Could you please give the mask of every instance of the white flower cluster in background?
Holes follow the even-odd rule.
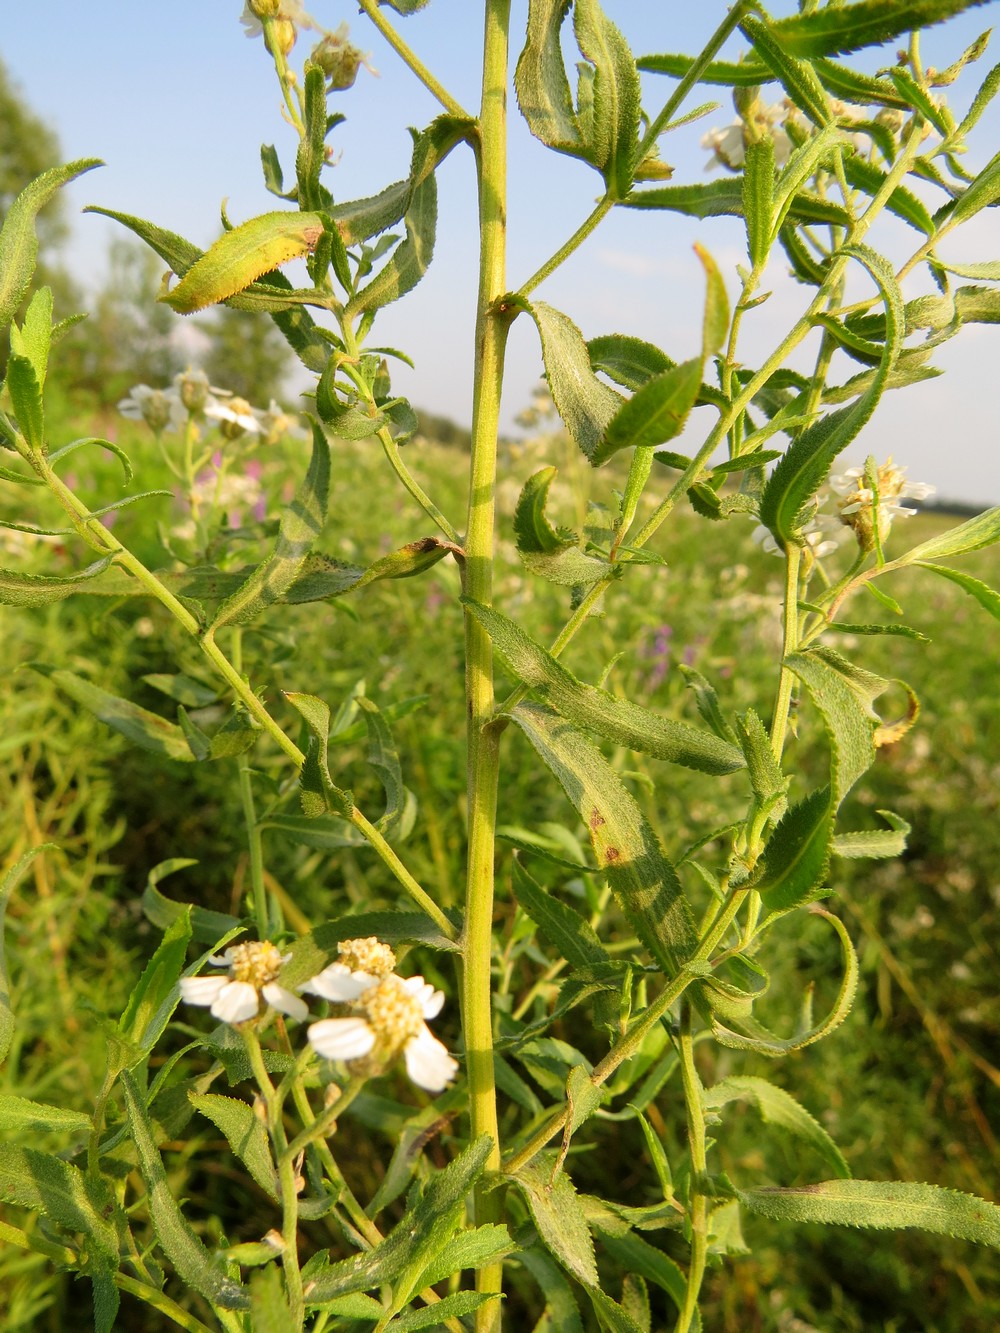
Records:
[[[323,1059],[342,1061],[353,1075],[377,1076],[402,1057],[412,1082],[430,1092],[442,1091],[457,1073],[458,1064],[426,1024],[441,1012],[445,997],[420,976],[402,978],[395,973],[396,959],[391,948],[373,937],[342,941],[338,946],[339,959],[297,988],[338,1005],[339,1014],[310,1024],[308,1042]],[[245,943],[208,960],[213,966],[227,968],[226,975],[188,977],[179,982],[183,1000],[206,1007],[220,1021],[236,1025],[258,1018],[267,1005],[299,1021],[309,1016],[305,1002],[278,982],[279,971],[291,955],[282,955],[272,942]]]
[[[226,439],[235,439],[245,435],[259,436],[263,443],[270,445],[285,437],[303,435],[295,416],[287,413],[272,399],[267,409],[258,409],[228,391],[211,385],[203,371],[189,369],[176,375],[168,388],[158,389],[142,384],[133,387],[127,396],[118,403],[118,410],[128,419],[144,421],[157,436],[179,430],[194,422],[207,421],[216,425]]]

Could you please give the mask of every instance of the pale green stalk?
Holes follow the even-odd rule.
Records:
[[[687,1333],[696,1314],[707,1258],[708,1234],[708,1210],[703,1181],[707,1170],[706,1129],[702,1099],[702,1086],[694,1064],[690,1004],[684,1003],[679,1041],[680,1065],[686,1110],[691,1170],[690,1189],[691,1253],[684,1305],[678,1317],[675,1333]]]
[[[469,599],[488,605],[492,603],[497,445],[504,356],[509,315],[499,307],[506,285],[506,96],[510,0],[486,0],[481,114],[474,142],[479,190],[480,264],[475,342],[473,419],[464,590]],[[489,1134],[493,1144],[485,1166],[489,1175],[501,1168],[493,1056],[491,972],[496,813],[499,766],[497,727],[490,725],[495,707],[491,639],[473,616],[465,614],[467,730],[467,780],[469,836],[462,991],[471,1137]],[[475,1199],[476,1224],[499,1221],[502,1203],[499,1193],[478,1188]],[[496,1262],[477,1271],[477,1290],[499,1294],[502,1288],[502,1265]],[[500,1300],[491,1301],[476,1313],[478,1333],[492,1333],[501,1326]]]
[[[379,7],[379,0],[358,0],[359,9],[366,14],[388,43],[415,75],[450,114],[465,119],[471,118],[458,101],[452,97],[383,15]]]
[[[119,1270],[112,1275],[115,1285],[122,1291],[142,1301],[161,1314],[173,1324],[189,1333],[215,1333],[210,1328],[156,1287],[137,1281]],[[216,1310],[224,1327],[232,1327],[228,1320],[222,1321],[220,1312]]]
[[[240,795],[247,835],[251,886],[258,937],[262,940],[269,939],[271,934],[269,903],[265,886],[262,839],[255,808],[251,770],[248,754],[244,751],[237,758]],[[232,644],[232,662],[235,669],[242,674],[242,627],[236,626],[233,631]]]
[[[798,545],[790,544],[786,550],[786,575],[783,617],[783,643],[782,658],[777,695],[772,718],[770,738],[772,750],[776,758],[780,761],[785,739],[794,678],[793,674],[784,661],[799,648],[799,611],[798,607],[799,575],[802,551]]]

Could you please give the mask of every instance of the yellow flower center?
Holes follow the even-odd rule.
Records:
[[[419,1000],[408,991],[402,979],[394,975],[390,975],[362,995],[357,1002],[364,1012],[380,1046],[387,1052],[397,1052],[413,1037],[419,1033],[424,1023],[423,1009]]]
[[[352,971],[360,971],[381,979],[389,976],[395,968],[396,958],[392,948],[373,937],[341,941],[338,945],[339,961]]]
[[[252,941],[236,946],[230,953],[229,962],[231,974],[234,980],[247,983],[259,990],[265,985],[276,980],[282,964],[282,955],[276,946],[268,941]]]

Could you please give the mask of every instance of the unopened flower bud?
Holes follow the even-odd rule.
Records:
[[[206,406],[210,392],[209,380],[203,371],[187,369],[174,377],[174,383],[179,393],[182,404],[191,416],[200,415]]]
[[[348,27],[342,23],[336,32],[326,34],[314,48],[310,56],[311,62],[322,69],[329,82],[330,88],[335,91],[345,90],[353,86],[360,66],[365,58],[361,50],[353,46],[347,39]]]
[[[262,1239],[262,1243],[270,1247],[278,1254],[283,1253],[286,1247],[284,1239],[278,1230],[271,1228]]]
[[[281,0],[246,0],[246,7],[254,17],[260,20],[276,17],[281,13]]]
[[[297,31],[294,23],[286,19],[281,18],[273,20],[265,30],[264,35],[265,44],[269,52],[273,55],[287,56],[294,46],[297,38]]]

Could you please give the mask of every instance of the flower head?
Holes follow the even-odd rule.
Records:
[[[876,529],[879,543],[887,539],[894,518],[912,515],[916,510],[900,503],[907,498],[922,500],[934,494],[934,487],[924,483],[907,482],[904,469],[895,466],[890,458],[876,469],[871,459],[864,468],[854,467],[830,478],[830,487],[839,496],[838,505],[840,521],[853,530],[862,549],[868,552],[874,548]]]
[[[327,77],[331,91],[343,91],[353,86],[359,69],[362,64],[371,70],[366,57],[362,51],[351,44],[348,39],[348,24],[342,22],[335,32],[327,32],[313,49],[310,55],[311,62],[319,66]]]
[[[307,1007],[303,1000],[276,982],[280,969],[290,956],[281,954],[277,947],[269,941],[251,941],[227,949],[221,957],[213,957],[208,960],[213,966],[228,969],[225,975],[182,978],[179,984],[182,999],[189,1003],[209,1007],[213,1016],[224,1022],[238,1024],[257,1017],[262,1002],[300,1021],[309,1015]]]
[[[177,429],[184,422],[187,414],[179,395],[174,388],[164,390],[156,389],[144,384],[133,386],[127,397],[117,403],[118,409],[126,418],[144,421],[157,435]]]
[[[249,403],[239,397],[234,396],[225,402],[212,398],[205,404],[204,413],[206,417],[217,422],[221,433],[226,439],[234,440],[246,434],[260,434],[261,427]]]
[[[293,414],[286,413],[272,397],[268,409],[253,409],[263,443],[268,446],[277,444],[280,440],[290,437],[294,438],[301,437],[304,433],[298,423],[297,417]]]
[[[322,1020],[310,1025],[307,1039],[321,1057],[346,1061],[354,1074],[379,1074],[402,1055],[411,1081],[429,1091],[440,1092],[457,1073],[457,1063],[425,1023],[440,1012],[445,998],[420,976],[403,979],[392,972],[396,960],[391,949],[374,938],[343,941],[338,947],[340,959],[300,988],[343,1005],[345,1015]]]

